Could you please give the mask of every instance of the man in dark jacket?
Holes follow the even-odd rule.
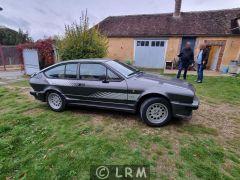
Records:
[[[197,57],[197,72],[198,76],[196,82],[198,83],[202,83],[203,79],[203,70],[205,69],[208,62],[209,52],[208,48],[207,48],[205,43],[204,43],[200,45],[200,49],[199,53]]]
[[[187,42],[185,46],[185,49],[184,47],[178,56],[179,58],[179,69],[177,74],[177,78],[180,78],[182,70],[184,70],[184,72],[183,77],[185,81],[186,79],[188,68],[194,61],[194,54],[192,49],[191,48],[191,43],[189,42]]]

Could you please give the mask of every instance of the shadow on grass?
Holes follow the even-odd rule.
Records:
[[[141,120],[138,112],[134,113],[125,112],[116,110],[110,110],[98,108],[81,106],[80,106],[71,105],[66,107],[66,110],[69,111],[79,114],[87,114],[97,116],[109,116],[114,118],[115,119],[124,119],[126,118],[131,119],[137,122],[141,122],[143,120]],[[188,118],[184,119],[185,118],[175,118],[173,117],[167,124],[162,127],[169,126],[171,126],[180,127],[189,122],[192,119]]]

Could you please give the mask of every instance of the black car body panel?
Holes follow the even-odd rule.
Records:
[[[89,59],[85,60],[79,60],[65,61],[47,68],[31,76],[30,83],[33,89],[31,93],[37,100],[46,101],[46,93],[50,91],[55,91],[61,94],[66,100],[67,104],[75,104],[94,107],[105,108],[134,112],[138,111],[139,106],[144,99],[154,96],[160,96],[166,98],[171,103],[173,116],[177,117],[190,116],[193,110],[197,109],[199,105],[199,101],[195,94],[195,90],[192,85],[184,81],[159,75],[140,72],[136,72],[132,75],[126,76],[112,66],[109,59]],[[85,67],[81,64],[99,64],[106,68],[107,75],[113,73],[115,80],[108,80],[104,77],[98,80],[86,79],[82,79],[80,70],[80,67]],[[61,65],[65,65],[68,64],[75,64],[77,71],[76,78],[57,77],[57,78],[48,77],[46,74],[49,70]],[[66,74],[66,66],[64,71]]]

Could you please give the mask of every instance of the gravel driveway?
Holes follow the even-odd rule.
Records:
[[[10,83],[20,81],[20,80],[24,80],[23,75],[24,75],[24,71],[0,71],[0,85],[4,85]]]

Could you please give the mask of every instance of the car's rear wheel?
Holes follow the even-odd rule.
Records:
[[[165,125],[166,123],[170,121],[172,116],[170,103],[164,98],[157,97],[153,97],[148,99],[143,102],[140,108],[140,114],[141,118],[147,125],[157,127]]]
[[[60,94],[56,92],[49,92],[47,95],[47,102],[49,107],[54,111],[59,111],[57,112],[64,110],[66,104],[65,101],[64,97]]]

